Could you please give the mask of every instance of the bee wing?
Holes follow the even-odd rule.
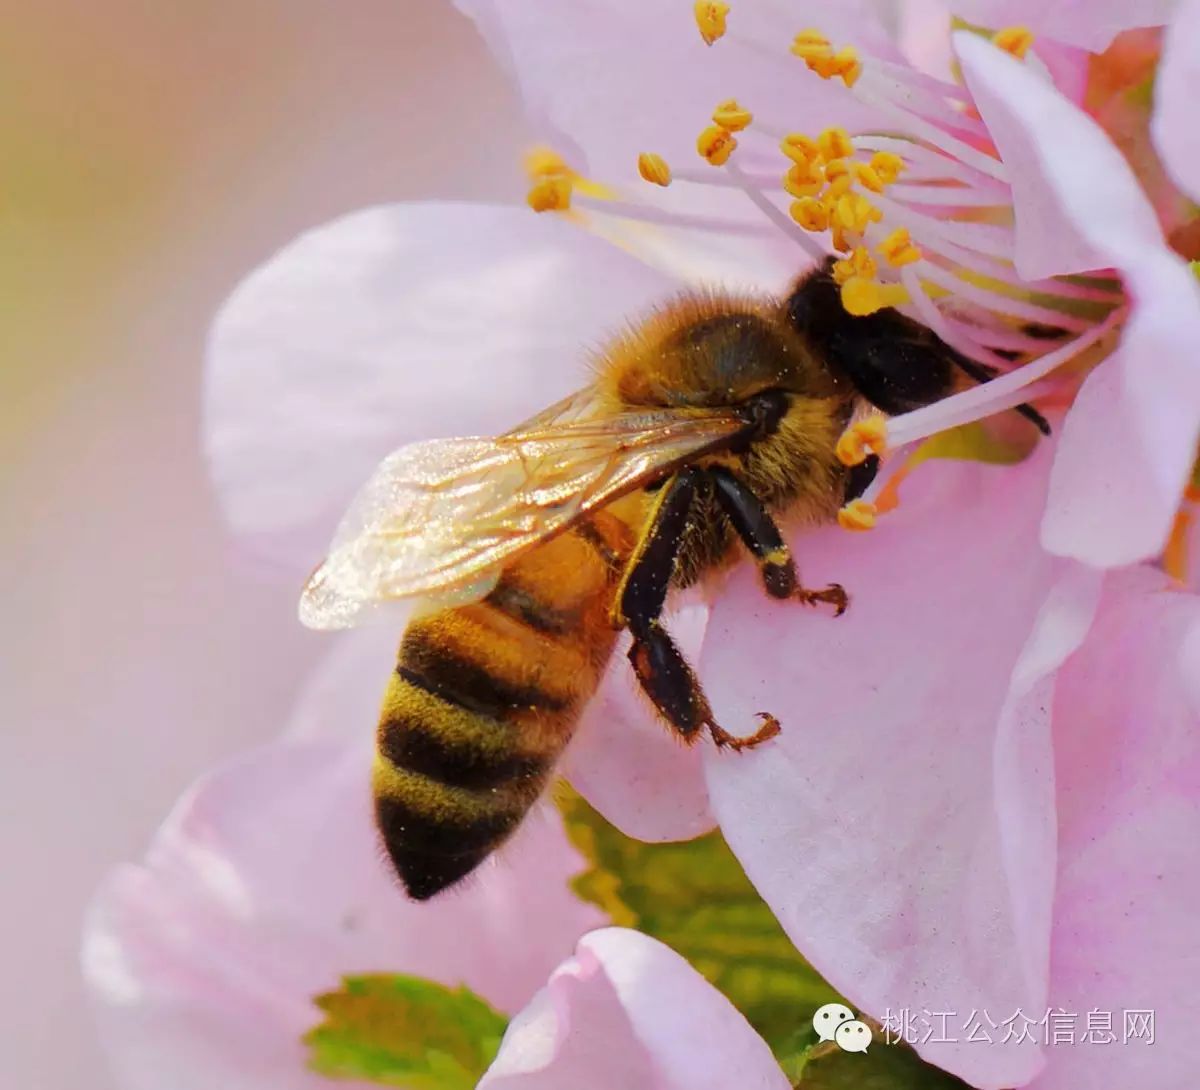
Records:
[[[301,599],[300,620],[313,628],[341,628],[357,624],[384,602],[434,593],[447,604],[482,597],[494,586],[502,566],[520,552],[561,531],[582,516],[706,450],[721,447],[747,425],[729,410],[655,410],[545,424],[548,414],[540,414],[522,428],[496,438],[449,438],[415,443],[389,454],[354,500],[336,533],[327,558],[307,582]]]
[[[595,418],[601,414],[602,406],[595,387],[589,386],[578,390],[538,413],[504,435],[503,438],[530,436],[575,422]]]

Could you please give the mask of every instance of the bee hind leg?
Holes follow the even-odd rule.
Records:
[[[629,658],[641,686],[660,714],[685,741],[691,743],[701,729],[706,727],[717,745],[737,750],[754,747],[780,733],[779,720],[767,713],[757,713],[762,725],[750,735],[740,736],[728,732],[717,723],[699,680],[666,630],[654,619],[635,637],[629,652]]]
[[[717,745],[740,749],[758,744],[780,732],[778,721],[762,712],[763,723],[756,732],[744,738],[730,733],[717,724],[698,678],[661,622],[660,617],[696,492],[704,476],[701,470],[686,468],[670,478],[659,490],[645,532],[635,548],[618,590],[613,617],[614,626],[628,628],[634,639],[628,656],[640,685],[661,716],[688,744],[694,741],[701,730],[707,727]]]
[[[801,586],[794,561],[777,525],[756,495],[731,471],[723,467],[716,467],[708,471],[718,502],[746,547],[758,564],[764,589],[771,597],[782,600],[794,599],[808,605],[829,604],[835,608],[835,616],[840,616],[849,605],[849,598],[842,585],[834,583],[819,591]]]

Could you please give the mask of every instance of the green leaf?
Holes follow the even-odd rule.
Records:
[[[341,990],[317,997],[316,1004],[325,1014],[325,1020],[306,1035],[312,1069],[331,1078],[356,1079],[414,1090],[472,1090],[495,1056],[508,1019],[466,988],[452,990],[434,982],[413,976],[378,974],[345,978]]]
[[[609,914],[615,924],[638,929],[675,949],[734,1003],[785,1064],[802,1053],[815,1037],[811,1027],[812,1014],[823,1004],[842,1000],[796,950],[718,832],[685,843],[645,844],[624,836],[565,785],[559,802],[571,839],[588,860],[589,868],[573,882],[577,893]]]
[[[901,1042],[889,1044],[883,1040],[881,1027],[871,1022],[875,1038],[865,1053],[845,1052],[831,1042],[819,1043],[811,1047],[801,1059],[799,1070],[788,1072],[798,1090],[970,1090],[969,1085],[952,1075],[923,1061],[912,1048]]]

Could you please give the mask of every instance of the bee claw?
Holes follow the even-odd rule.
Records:
[[[821,591],[814,591],[803,589],[797,591],[796,596],[801,602],[807,605],[815,605],[819,603],[826,603],[835,606],[835,617],[840,616],[844,613],[849,603],[849,596],[840,584],[832,583]]]
[[[726,731],[715,723],[711,722],[707,725],[718,748],[728,747],[736,752],[755,747],[781,733],[781,727],[777,718],[766,712],[760,712],[755,714],[763,723],[754,734],[747,736],[735,736]]]

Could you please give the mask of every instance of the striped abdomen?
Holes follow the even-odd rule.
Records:
[[[540,794],[586,703],[595,690],[616,638],[608,618],[630,532],[617,518],[602,514],[522,555],[504,574],[495,590],[482,601],[418,618],[406,630],[381,714],[374,779],[377,819],[387,851],[410,896],[422,901],[467,875],[512,832]]]

